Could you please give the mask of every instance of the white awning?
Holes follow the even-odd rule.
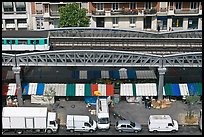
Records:
[[[79,78],[82,79],[87,79],[87,71],[80,71],[79,74]]]
[[[156,79],[156,74],[155,76],[154,70],[137,70],[136,73],[137,79]]]
[[[123,96],[157,96],[157,90],[156,83],[140,83],[136,84],[128,83],[124,83],[126,84],[121,84],[120,87],[120,95]]]

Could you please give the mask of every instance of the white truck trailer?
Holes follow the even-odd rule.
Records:
[[[106,98],[98,98],[96,102],[96,111],[97,121],[97,125],[98,129],[105,130],[111,129],[110,128],[110,123],[109,112],[108,103]]]
[[[6,131],[14,131],[18,133],[18,134],[22,134],[24,132],[22,131],[37,132],[45,132],[49,134],[54,133],[56,133],[58,129],[58,124],[56,121],[57,117],[55,112],[48,112],[47,107],[4,107],[2,113],[2,133],[4,133]]]
[[[202,132],[202,108],[200,111],[199,118],[199,122],[198,120],[199,126],[199,128]]]
[[[149,132],[165,131],[171,131],[173,132],[178,131],[178,123],[177,121],[172,119],[169,115],[150,115],[148,123]]]
[[[88,132],[92,132],[96,131],[97,127],[97,126],[95,121],[90,118],[92,117],[81,115],[67,115],[67,119],[66,124],[67,131],[73,132],[76,131]]]

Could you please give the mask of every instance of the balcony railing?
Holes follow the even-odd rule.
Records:
[[[105,11],[92,11],[92,14],[95,15],[105,15]]]
[[[199,10],[197,9],[191,9],[187,10],[175,9],[174,12],[176,14],[198,14],[199,12]]]
[[[157,12],[157,10],[155,9],[146,9],[145,11],[144,9],[144,14],[156,14]]]
[[[59,11],[51,11],[50,14],[52,16],[59,16],[59,14],[60,16]]]
[[[125,9],[123,10],[111,11],[111,15],[138,15],[138,10],[128,10],[130,9],[126,10]]]
[[[27,26],[27,23],[18,23],[18,28],[27,28],[28,24]]]
[[[159,12],[167,12],[167,8],[161,8],[160,7]]]
[[[6,24],[6,28],[15,28],[15,24]]]

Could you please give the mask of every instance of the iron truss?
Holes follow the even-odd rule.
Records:
[[[81,27],[73,27],[69,28],[62,28],[52,29],[46,30],[50,32],[50,38],[93,38],[91,39],[98,38],[121,38],[132,39],[130,38],[137,39],[153,39],[157,38],[157,39],[161,38],[161,39],[165,38],[172,39],[170,38],[177,39],[175,38],[183,39],[187,38],[187,39],[191,38],[189,39],[195,38],[202,39],[202,30],[185,30],[166,32],[159,32],[161,33],[155,32],[151,32],[134,30],[126,29],[116,29],[112,28],[112,29],[103,28],[99,28]]]
[[[184,53],[180,54],[168,55],[156,55],[144,53],[132,52],[121,51],[101,50],[61,50],[57,51],[36,52],[20,54],[15,55],[2,53],[2,66],[58,66],[118,66],[123,67],[121,66],[130,67],[202,67],[202,52]]]

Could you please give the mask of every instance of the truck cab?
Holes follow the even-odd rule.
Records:
[[[49,133],[53,132],[57,132],[58,126],[59,126],[57,122],[57,117],[55,112],[48,112],[47,127],[47,128],[46,132]]]

